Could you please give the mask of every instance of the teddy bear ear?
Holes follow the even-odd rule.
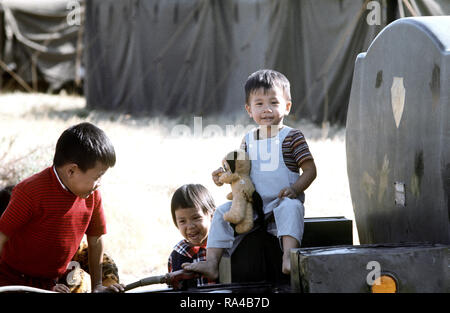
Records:
[[[227,162],[236,160],[236,151],[232,151],[230,152],[225,156],[224,160]]]
[[[235,160],[229,160],[228,163],[229,168],[232,173],[235,173],[236,168],[236,164]]]

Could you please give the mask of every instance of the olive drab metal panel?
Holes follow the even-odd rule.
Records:
[[[450,243],[449,215],[450,173],[450,17],[436,17],[406,18],[395,21],[384,28],[374,40],[366,53],[359,54],[356,60],[347,119],[346,139],[347,167],[351,194],[359,237],[361,244],[411,242]]]
[[[371,288],[379,284],[378,278],[384,275],[392,278],[395,282],[396,288],[391,292],[404,293],[423,293],[450,292],[449,286],[448,265],[449,250],[448,245],[430,244],[382,244],[378,245],[342,246],[292,249],[291,254],[292,268],[296,274],[291,276],[291,287],[296,291],[311,293],[331,292],[336,293],[366,293],[371,292]]]

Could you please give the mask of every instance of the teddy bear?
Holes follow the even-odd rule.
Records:
[[[235,227],[235,231],[240,234],[247,232],[253,228],[253,208],[252,201],[255,188],[250,177],[250,172],[251,162],[248,155],[244,150],[239,149],[229,152],[223,160],[222,164],[224,171],[220,174],[219,181],[222,183],[231,184],[231,191],[227,196],[227,200],[232,200],[232,204],[230,210],[224,214],[224,220],[236,225]]]

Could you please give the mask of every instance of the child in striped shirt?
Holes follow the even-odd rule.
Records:
[[[282,250],[282,259],[280,271],[284,274],[290,274],[290,249],[300,247],[303,234],[304,200],[304,190],[312,183],[316,176],[316,167],[303,134],[299,130],[293,129],[283,124],[284,117],[288,115],[291,108],[290,83],[284,75],[272,70],[260,70],[249,76],[245,85],[246,99],[245,107],[249,115],[260,127],[247,133],[243,140],[241,147],[245,149],[249,155],[251,162],[251,171],[250,175],[256,189],[263,201],[263,209],[269,224],[267,231],[279,238]],[[234,230],[228,222],[224,221],[223,216],[231,207],[230,202],[217,208],[211,227],[207,249],[207,261],[183,265],[183,269],[199,272],[211,278],[218,278],[218,266],[225,249],[231,254],[236,248],[243,236],[235,236]],[[212,173],[213,181],[220,187],[219,176],[224,169],[220,168]]]
[[[106,233],[106,222],[104,216],[101,196],[98,189],[101,178],[108,169],[115,165],[116,159],[114,147],[104,132],[93,124],[82,123],[66,129],[59,138],[56,147],[52,166],[22,181],[14,187],[8,206],[0,218],[0,286],[22,285],[61,292],[70,292],[69,288],[59,281],[65,273],[71,260],[78,249],[83,236],[87,235],[92,292],[112,291],[117,292],[124,290],[123,285],[117,283],[105,288],[102,284],[102,266],[103,246],[102,235]]]

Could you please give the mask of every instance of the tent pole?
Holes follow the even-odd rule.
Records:
[[[404,8],[402,2],[402,0],[397,0],[398,4],[398,6],[400,18],[404,18],[405,17]]]
[[[13,71],[8,68],[7,64],[5,64],[1,59],[0,62],[0,67],[11,75],[19,84],[29,92],[34,92],[34,91],[20,76]]]
[[[31,59],[32,82],[32,84],[34,92],[37,92],[38,88],[37,75],[37,56],[36,54],[32,54]]]
[[[75,85],[79,87],[81,84],[81,74],[80,72],[81,66],[82,48],[83,50],[82,42],[84,29],[85,13],[84,1],[82,1],[81,3],[80,14],[81,12],[80,17],[81,21],[78,33],[77,40],[76,52],[75,69]]]
[[[408,0],[403,0],[403,2],[412,15],[412,16],[417,17],[418,15],[415,11],[412,6],[409,2]]]

